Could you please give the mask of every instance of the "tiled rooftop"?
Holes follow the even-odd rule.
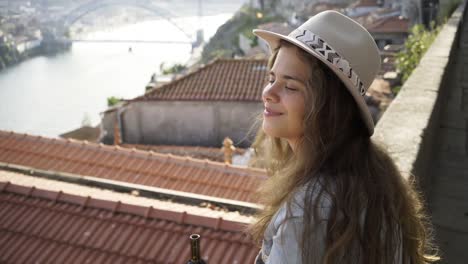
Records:
[[[187,156],[198,159],[206,159],[219,162],[224,162],[224,155],[221,148],[208,147],[198,146],[181,146],[159,145],[153,145],[131,144],[122,144],[121,147],[128,148],[134,148],[147,151],[152,151],[160,153],[177,155],[178,156]],[[240,148],[236,148],[234,155],[241,155],[245,153],[246,149]]]
[[[267,177],[264,170],[231,166],[226,164],[204,160],[193,159],[188,157],[180,157],[169,154],[163,154],[133,149],[128,149],[72,140],[53,139],[10,132],[0,131],[0,163],[11,164],[25,166],[40,170],[69,173],[77,175],[91,176],[108,180],[148,186],[159,188],[244,202],[254,203],[254,193],[262,181]]]
[[[398,9],[384,8],[356,17],[352,18],[362,25],[371,33],[408,33],[409,29],[410,23],[409,19],[402,17]]]
[[[62,137],[61,138],[69,139],[68,138],[72,139],[81,140],[86,140],[92,142],[99,142],[100,134],[100,127],[98,126],[94,127],[88,126],[84,126],[77,129],[67,132],[58,136]]]
[[[4,263],[80,263],[186,263],[190,255],[189,235],[194,233],[201,234],[201,256],[209,263],[252,263],[258,250],[249,237],[242,231],[245,226],[239,223],[224,220],[220,218],[210,218],[183,213],[166,211],[148,207],[130,205],[120,202],[101,200],[73,195],[61,192],[54,192],[20,186],[0,181],[0,262]]]
[[[410,24],[409,19],[403,18],[396,16],[392,16],[394,17],[384,18],[380,19],[369,24],[365,26],[371,33],[408,33]]]
[[[344,8],[346,7],[346,3],[336,3],[322,2],[318,1],[320,2],[310,2],[306,4],[306,6],[302,12],[301,11],[298,13],[305,15],[306,17],[310,17],[327,10],[331,10],[340,11]]]
[[[130,192],[123,192],[91,186],[61,181],[54,179],[46,178],[13,171],[4,170],[0,169],[0,182],[9,182],[13,184],[27,187],[31,187],[35,186],[36,188],[55,192],[64,191],[68,194],[82,196],[88,196],[109,201],[120,201],[123,203],[156,208],[163,210],[179,212],[187,212],[188,214],[199,215],[212,218],[221,218],[232,221],[246,223],[250,223],[254,220],[254,216],[249,214],[242,214],[238,211],[229,211],[222,207],[212,203],[206,202],[191,205],[177,202],[172,199],[158,199],[154,197],[145,197],[134,190]]]
[[[136,101],[155,100],[190,100],[201,101],[212,100],[235,101],[261,101],[261,93],[266,80],[267,72],[267,60],[245,59],[218,59],[207,65],[174,81],[154,89],[142,96],[132,99]]]
[[[358,0],[350,5],[349,7],[353,8],[362,7],[374,7],[378,6],[377,1],[373,0]]]

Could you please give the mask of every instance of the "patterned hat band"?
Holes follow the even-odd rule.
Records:
[[[360,94],[364,96],[367,90],[358,76],[355,72],[351,67],[348,61],[340,55],[327,43],[323,40],[317,35],[308,30],[302,29],[296,29],[288,35],[294,38],[313,50],[320,56],[325,60],[329,62],[334,66],[340,70],[351,82]]]

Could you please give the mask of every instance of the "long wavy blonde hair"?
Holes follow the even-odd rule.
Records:
[[[257,155],[263,163],[270,176],[258,192],[259,202],[266,207],[258,213],[256,222],[248,229],[258,243],[262,241],[265,230],[275,214],[282,204],[290,200],[297,189],[307,183],[314,182],[320,186],[320,192],[314,199],[310,193],[304,199],[304,230],[301,243],[303,263],[356,263],[357,257],[360,263],[395,263],[396,253],[401,252],[403,263],[415,264],[433,262],[439,259],[435,247],[432,243],[430,224],[423,207],[419,193],[415,190],[414,180],[405,180],[392,160],[383,148],[372,141],[362,120],[353,98],[335,74],[315,58],[302,50],[297,48],[298,55],[312,65],[312,72],[305,98],[307,108],[303,122],[304,135],[295,153],[284,139],[268,137],[260,128],[253,146]],[[323,242],[324,250],[319,256],[315,253],[317,249],[315,245],[314,230],[318,222],[318,202],[324,194],[330,197],[331,206]],[[279,47],[270,58],[269,67],[275,62]],[[279,46],[292,45],[283,40]]]

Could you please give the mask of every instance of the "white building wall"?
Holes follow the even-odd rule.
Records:
[[[148,102],[134,102],[126,106],[121,116],[122,138],[125,143],[136,144],[171,145],[184,145],[201,146],[220,147],[224,138],[229,137],[233,140],[236,146],[249,147],[256,132],[252,127],[263,110],[262,102],[234,102],[212,101],[150,101]],[[108,120],[116,119],[104,117],[105,123],[103,128],[107,131],[105,142],[113,142],[113,122]],[[248,135],[249,130],[252,130],[252,135]]]

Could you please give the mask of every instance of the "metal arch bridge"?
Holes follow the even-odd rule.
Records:
[[[139,8],[147,10],[166,20],[174,26],[186,36],[190,40],[192,40],[192,34],[187,32],[175,22],[172,18],[175,17],[170,11],[157,5],[157,1],[145,0],[92,0],[72,10],[67,14],[58,19],[59,26],[64,29],[68,28],[81,18],[86,15],[95,11],[102,8],[115,5],[126,6],[130,6]]]

